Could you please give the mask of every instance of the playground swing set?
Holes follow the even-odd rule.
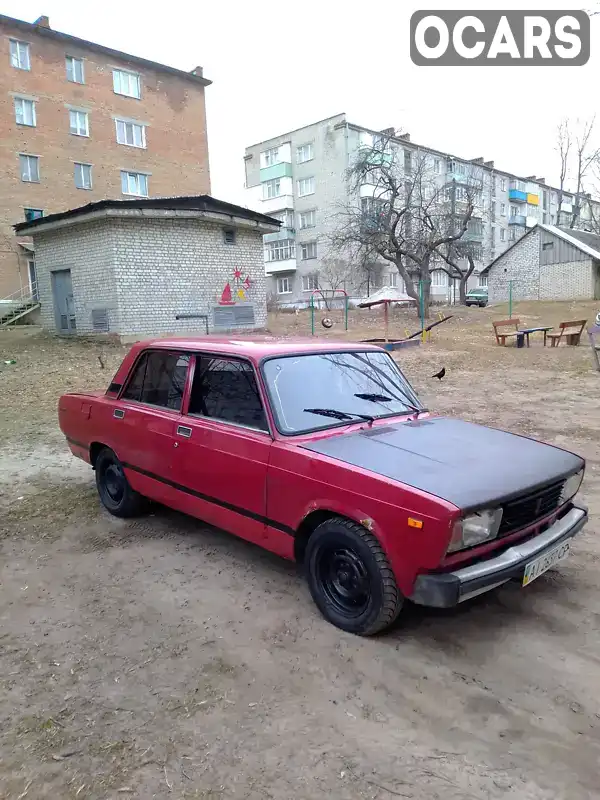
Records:
[[[438,325],[452,318],[453,315],[438,314],[438,319],[428,325],[425,325],[423,282],[419,281],[419,316],[422,328],[410,334],[406,330],[406,336],[402,339],[390,339],[389,330],[389,307],[392,303],[405,302],[416,302],[413,298],[392,287],[385,287],[370,298],[359,304],[359,308],[370,308],[383,305],[384,315],[384,338],[374,338],[362,340],[363,342],[380,344],[385,350],[391,351],[405,347],[414,346],[427,341],[430,337],[431,330]],[[311,295],[309,301],[311,324],[311,335],[315,336],[315,309],[314,298],[318,293],[325,300],[322,290],[314,290]],[[349,299],[346,291],[342,289],[332,290],[344,297],[344,330],[348,331],[348,305]],[[327,329],[333,327],[333,322],[327,318],[323,318],[320,323]]]

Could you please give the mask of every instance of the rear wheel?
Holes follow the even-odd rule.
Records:
[[[119,517],[133,517],[141,514],[146,510],[147,500],[137,492],[132,489],[125,475],[123,467],[116,455],[110,448],[104,448],[98,455],[95,464],[97,490],[103,505],[113,515]]]
[[[360,635],[372,635],[388,627],[397,618],[403,603],[403,598],[398,588],[388,559],[375,536],[356,523],[342,518],[334,518],[320,524],[310,537],[306,546],[305,561],[308,584],[314,601],[325,618],[334,625],[346,631]]]

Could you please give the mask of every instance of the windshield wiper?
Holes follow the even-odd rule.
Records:
[[[371,424],[375,421],[375,417],[368,415],[352,412],[345,412],[340,410],[329,408],[304,408],[303,412],[311,413],[340,420],[351,420],[355,418],[363,419]]]
[[[375,393],[357,393],[353,396],[369,401],[376,402],[390,402],[394,399],[386,396]],[[417,416],[414,418],[418,418],[419,414],[429,410],[425,408],[420,408],[420,409],[413,405],[403,396],[402,402]]]

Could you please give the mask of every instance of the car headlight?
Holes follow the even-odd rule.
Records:
[[[584,468],[567,478],[561,491],[559,503],[562,505],[572,499],[578,492],[582,482],[584,474]]]
[[[467,516],[455,523],[450,543],[447,550],[448,553],[472,547],[493,539],[497,536],[502,518],[502,508],[485,509]]]

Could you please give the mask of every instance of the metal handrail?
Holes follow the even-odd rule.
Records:
[[[20,303],[24,304],[32,302],[37,302],[37,282],[33,282],[30,287],[22,287],[18,290],[5,297],[0,299],[0,304],[7,303]]]

